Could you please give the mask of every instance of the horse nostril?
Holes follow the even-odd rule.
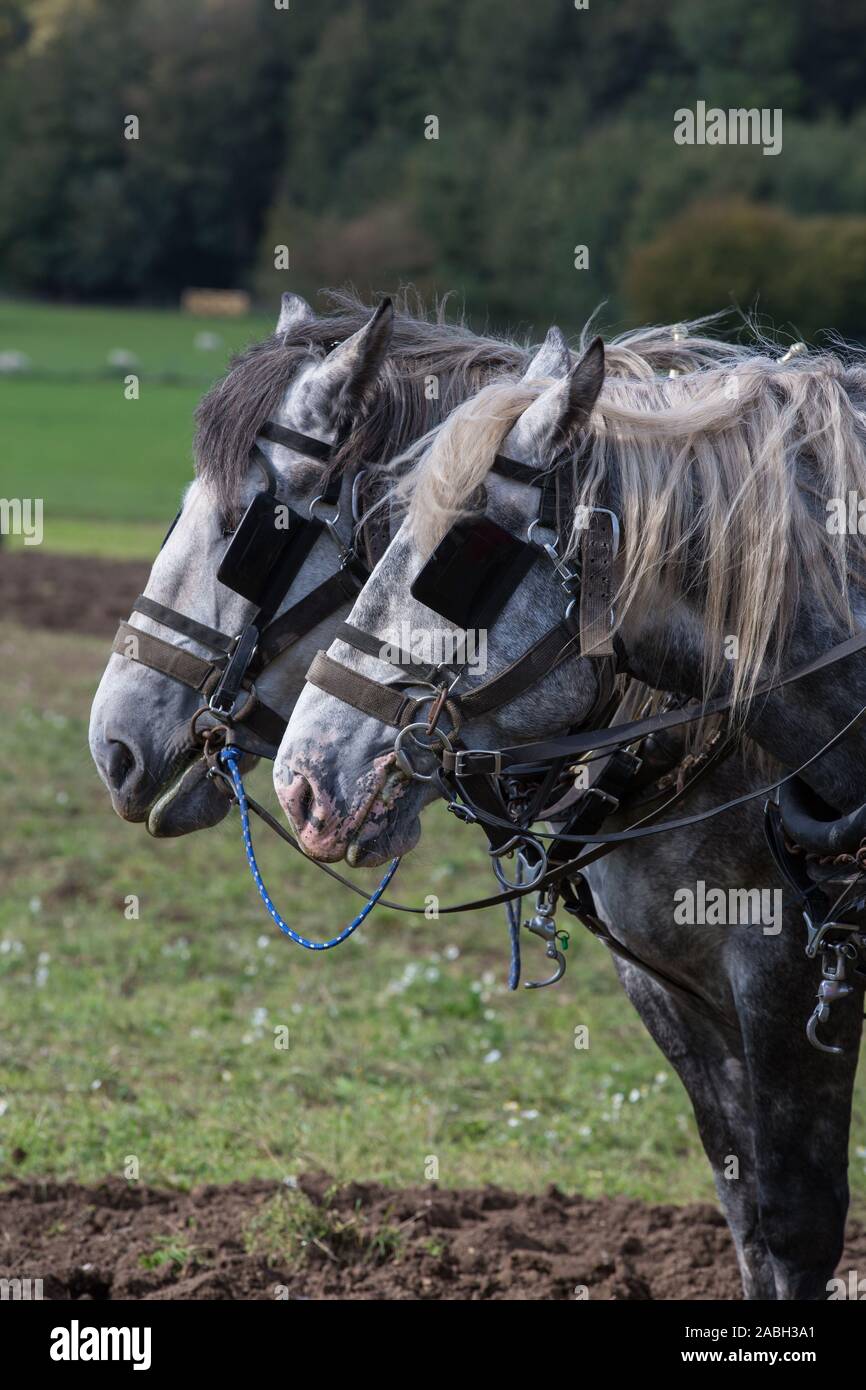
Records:
[[[280,794],[280,798],[292,824],[297,832],[301,833],[308,824],[315,806],[315,795],[311,782],[302,774],[294,773],[291,777],[285,792]]]
[[[314,806],[314,795],[312,785],[306,777],[299,776],[297,780],[298,784],[293,802],[299,828],[305,826],[309,820]]]
[[[135,758],[128,746],[119,740],[110,740],[108,747],[108,753],[106,763],[106,769],[110,780],[115,789],[120,789],[135,767]]]

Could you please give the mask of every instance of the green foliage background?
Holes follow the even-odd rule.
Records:
[[[9,290],[73,298],[173,301],[184,285],[247,286],[264,299],[287,287],[306,292],[352,278],[364,292],[391,288],[409,278],[428,294],[455,290],[474,318],[540,329],[553,318],[576,327],[605,298],[607,322],[669,318],[734,301],[760,310],[777,326],[809,337],[825,326],[856,337],[866,331],[861,269],[866,241],[866,111],[861,65],[866,18],[860,0],[653,0],[591,0],[583,11],[564,0],[291,0],[287,10],[261,0],[0,0],[0,282]],[[782,108],[783,153],[766,158],[759,147],[678,147],[673,142],[674,111],[700,100],[712,105]],[[274,271],[274,245],[290,247],[291,270]],[[140,139],[123,139],[123,119],[133,113],[140,119]],[[574,246],[589,246],[590,270],[574,269]],[[709,254],[690,233],[709,224],[713,235]],[[425,139],[425,117],[439,117],[439,140]]]

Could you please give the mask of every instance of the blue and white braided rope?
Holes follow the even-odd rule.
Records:
[[[248,803],[240,772],[237,764],[242,752],[230,744],[220,752],[220,760],[230,776],[239,808],[246,856],[255,883],[268,912],[280,931],[297,944],[311,951],[324,951],[340,945],[361,925],[380,899],[399,866],[400,861],[397,857],[392,861],[378,886],[354,920],[337,936],[325,942],[316,942],[305,938],[288,925],[278,912],[269,895],[261,878],[252,844]]]

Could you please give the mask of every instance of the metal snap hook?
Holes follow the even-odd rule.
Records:
[[[548,979],[537,981],[526,981],[523,988],[530,989],[543,988],[559,982],[564,976],[567,964],[563,952],[568,946],[569,938],[566,932],[558,930],[552,916],[553,907],[540,905],[535,916],[524,923],[524,927],[546,943],[545,956],[556,963],[554,971]],[[563,949],[558,946],[561,940]]]
[[[846,982],[846,959],[848,955],[844,945],[831,945],[823,950],[822,979],[818,989],[816,1006],[806,1025],[806,1034],[811,1045],[821,1052],[838,1055],[844,1052],[843,1047],[823,1043],[817,1036],[817,1025],[826,1023],[830,1020],[831,1005],[853,993],[853,986]],[[831,958],[835,954],[835,963]]]

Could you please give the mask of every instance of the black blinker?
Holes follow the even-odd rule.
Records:
[[[463,518],[453,525],[434,551],[412,584],[410,592],[421,603],[464,630],[485,628],[493,622],[538,556],[538,550],[486,517]]]
[[[278,579],[285,594],[322,528],[320,521],[305,519],[284,504],[278,502],[271,491],[256,494],[250,503],[233,537],[217,572],[217,580],[261,608]]]

